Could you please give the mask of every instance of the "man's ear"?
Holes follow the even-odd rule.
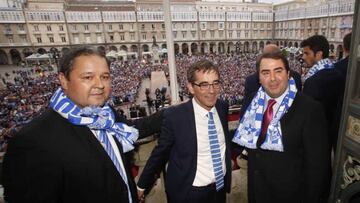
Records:
[[[58,78],[60,82],[60,84],[63,90],[67,90],[67,85],[68,81],[64,74],[65,73],[60,72],[58,75]]]
[[[189,82],[187,83],[187,87],[189,91],[193,96],[194,94],[194,89],[193,85]]]
[[[315,55],[315,57],[317,60],[318,61],[322,60],[323,58],[323,51],[317,51]]]

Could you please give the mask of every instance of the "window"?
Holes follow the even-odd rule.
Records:
[[[155,24],[151,24],[152,30],[155,30],[156,27]]]
[[[40,36],[36,37],[38,43],[42,43],[42,40]]]
[[[64,31],[63,25],[59,25],[59,31]]]
[[[52,29],[50,25],[47,25],[47,31],[52,31]]]
[[[203,31],[201,32],[202,38],[206,38],[206,31]]]
[[[146,33],[143,33],[142,35],[142,39],[145,40],[146,40]]]
[[[135,40],[135,34],[133,33],[130,34],[130,39],[133,40]]]
[[[18,27],[19,27],[19,31],[24,31],[24,25],[23,24],[19,24]]]
[[[112,24],[109,24],[108,26],[108,30],[112,30]]]
[[[145,30],[145,24],[142,24],[141,26],[141,30]]]
[[[177,38],[177,31],[173,31],[174,37],[175,38]]]
[[[88,24],[84,25],[84,30],[88,31],[89,30],[89,26],[87,25]]]
[[[125,41],[125,35],[124,34],[120,34],[120,39],[121,41]]]
[[[219,30],[223,30],[224,28],[224,22],[219,22],[218,24],[218,28]]]
[[[206,30],[206,22],[201,22],[200,25],[200,29],[202,30]]]
[[[123,30],[123,24],[119,24],[119,30]]]
[[[192,38],[195,38],[196,37],[196,33],[197,32],[193,31],[190,33],[192,34]]]
[[[50,43],[54,43],[54,39],[51,35],[49,38]]]
[[[39,31],[39,29],[38,25],[34,25],[34,31]]]
[[[237,31],[237,38],[240,38],[241,36],[241,31]]]
[[[13,38],[13,36],[8,36],[8,42],[10,43],[14,43]]]
[[[186,36],[187,32],[185,31],[183,31],[182,34],[183,39],[186,39]]]
[[[241,28],[241,23],[238,22],[237,24],[237,28]]]
[[[72,26],[74,31],[78,30],[77,29],[77,26],[75,25]]]
[[[232,31],[229,31],[228,35],[229,33],[229,38],[232,38]]]
[[[109,36],[110,40],[110,41],[114,41],[114,36],[112,35]]]
[[[210,33],[211,38],[214,38],[215,36],[215,31],[213,30],[211,30]]]
[[[65,36],[61,36],[61,39],[64,44],[66,41],[66,37]]]
[[[165,24],[163,22],[162,27],[162,29],[165,29]]]
[[[163,40],[164,39],[166,39],[166,34],[164,32],[162,35]]]

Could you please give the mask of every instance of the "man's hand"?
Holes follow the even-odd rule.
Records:
[[[145,199],[144,190],[141,190],[137,189],[138,199],[139,199],[139,203],[144,203],[145,201]]]

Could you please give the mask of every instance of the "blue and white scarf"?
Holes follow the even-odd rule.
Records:
[[[258,139],[261,132],[261,128],[263,117],[265,105],[265,101],[266,94],[262,86],[261,86],[250,104],[241,120],[238,128],[233,139],[233,142],[251,149],[255,149],[257,148],[256,144]],[[296,95],[297,91],[294,79],[290,77],[287,93],[282,101],[278,110],[269,125],[267,130],[265,142],[259,147],[263,149],[283,152],[282,133],[280,120],[284,114],[288,111],[292,104]]]
[[[311,67],[307,73],[304,77],[304,80],[306,80],[315,74],[319,71],[323,69],[330,69],[334,67],[334,66],[331,60],[327,58],[325,59],[323,59],[319,61]]]
[[[123,152],[127,152],[134,149],[133,143],[137,140],[139,135],[138,130],[123,123],[115,122],[115,116],[111,108],[107,103],[102,107],[86,107],[81,109],[75,104],[66,96],[60,87],[54,94],[50,100],[50,107],[55,111],[59,113],[62,117],[66,118],[70,122],[75,125],[84,125],[90,128],[96,135],[103,144],[103,137],[107,135],[115,135],[116,139],[122,144]]]

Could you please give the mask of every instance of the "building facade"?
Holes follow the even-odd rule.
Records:
[[[0,10],[0,58],[0,64],[19,64],[28,56],[34,53],[50,53],[54,56],[58,56],[73,46],[83,44],[87,44],[95,46],[106,53],[112,50],[130,56],[147,54],[152,52],[154,46],[164,53],[166,49],[166,39],[162,0],[96,1],[61,0],[29,0],[20,7],[4,8]],[[340,53],[342,49],[341,45],[343,36],[352,30],[352,18],[355,2],[354,0],[342,0],[314,1],[296,0],[286,3],[275,5],[253,1],[227,0],[219,1],[171,0],[171,13],[175,52],[185,54],[257,52],[268,43],[275,43],[283,47],[298,47],[301,40],[315,34],[321,34],[327,37],[331,44],[331,48],[334,53]]]

